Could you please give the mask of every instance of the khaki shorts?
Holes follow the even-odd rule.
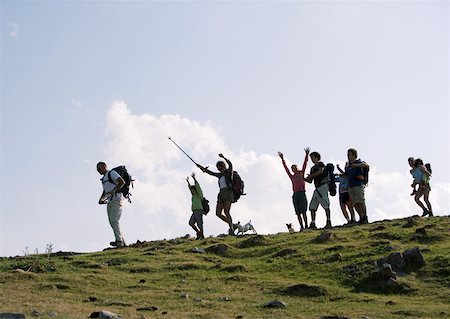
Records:
[[[365,203],[365,197],[364,193],[365,187],[363,186],[356,186],[349,188],[348,191],[350,198],[353,203],[353,204],[364,203]]]
[[[325,209],[328,209],[330,205],[328,194],[329,189],[328,188],[328,183],[327,185],[326,183],[315,189],[310,204],[309,209],[313,211],[317,211],[319,204]]]
[[[221,188],[219,193],[218,196],[217,201],[219,204],[223,204],[226,202],[233,202],[234,200],[234,194],[232,189],[230,188]]]

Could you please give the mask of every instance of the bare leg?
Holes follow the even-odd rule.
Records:
[[[347,211],[347,207],[346,203],[342,203],[342,201],[340,204],[341,210],[344,216],[348,223],[349,221],[350,223],[350,218]]]

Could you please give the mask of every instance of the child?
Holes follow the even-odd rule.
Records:
[[[411,168],[410,172],[412,176],[414,169],[415,171],[415,159],[413,157],[409,157],[408,160],[408,162]],[[414,196],[417,192],[416,187],[414,187],[418,184],[416,182],[415,184],[413,180],[413,184],[411,186],[413,189],[412,193],[409,195]]]
[[[356,223],[355,218],[355,214],[353,205],[351,201],[348,193],[349,179],[345,173],[339,166],[337,163],[337,168],[341,174],[339,178],[339,200],[341,209],[343,214],[347,221],[347,225],[351,225]],[[349,164],[347,162],[346,166]],[[346,211],[348,207],[348,212]],[[350,217],[349,215],[350,212]]]
[[[192,214],[189,221],[189,225],[196,231],[196,239],[204,239],[203,222],[203,215],[204,213],[202,204],[203,194],[202,190],[197,180],[196,181],[195,173],[192,173],[192,177],[195,183],[194,185],[191,185],[189,181],[189,177],[186,178],[192,197],[191,202],[192,202],[191,206]]]

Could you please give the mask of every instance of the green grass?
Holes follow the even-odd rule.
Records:
[[[21,312],[30,317],[33,310],[38,310],[44,319],[52,311],[59,314],[51,318],[87,318],[92,311],[108,310],[127,318],[317,318],[323,316],[344,316],[350,318],[445,318],[450,316],[450,217],[435,217],[427,219],[417,218],[417,225],[408,228],[406,219],[379,222],[362,226],[333,228],[333,237],[323,243],[317,240],[322,231],[308,231],[303,233],[217,238],[208,238],[202,241],[183,239],[150,242],[121,249],[113,249],[87,254],[58,253],[50,255],[34,255],[0,259],[0,312]],[[377,269],[375,261],[395,251],[401,252],[419,246],[427,264],[418,271],[402,274],[398,279],[402,288],[391,290],[372,276]],[[288,308],[264,309],[263,304],[276,299],[285,302]],[[205,248],[207,253],[203,254],[190,252],[193,247]],[[425,228],[425,233],[416,229]],[[26,272],[16,272],[19,268]]]

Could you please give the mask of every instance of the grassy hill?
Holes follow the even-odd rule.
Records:
[[[415,217],[411,219],[392,220],[350,227],[338,227],[331,229],[332,235],[329,239],[319,240],[322,230],[259,236],[251,235],[238,237],[210,238],[200,241],[182,238],[150,242],[138,243],[126,248],[110,249],[101,252],[77,254],[64,252],[0,259],[0,312],[20,312],[31,318],[33,310],[41,313],[40,318],[88,318],[93,311],[107,310],[128,318],[318,318],[330,316],[341,318],[450,318],[450,217],[435,217],[424,219]],[[377,260],[395,252],[401,252],[414,247],[419,247],[425,259],[425,266],[415,271],[398,272],[398,285],[389,286],[378,275]],[[283,301],[288,307],[267,309],[264,305],[273,300]],[[199,248],[197,254],[191,250]]]

